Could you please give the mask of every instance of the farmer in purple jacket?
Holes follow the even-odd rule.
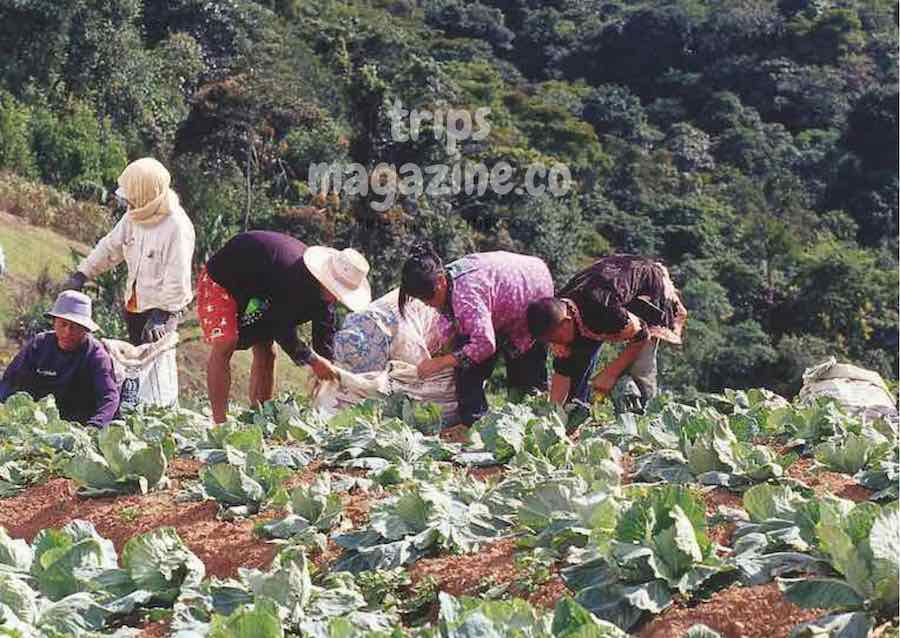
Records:
[[[28,392],[35,400],[53,394],[62,418],[102,428],[112,420],[119,406],[119,389],[114,376],[111,358],[102,345],[91,333],[99,328],[92,320],[91,300],[86,294],[69,290],[61,293],[47,316],[53,319],[53,330],[37,334],[23,347],[6,370],[0,382],[0,403],[18,391]]]
[[[418,366],[419,378],[426,378],[448,368],[455,368],[456,392],[461,420],[464,425],[471,425],[488,410],[484,384],[491,373],[498,354],[502,352],[506,362],[508,387],[517,393],[547,390],[546,347],[532,338],[526,320],[526,309],[531,302],[553,294],[553,281],[547,265],[539,258],[502,251],[470,254],[445,267],[434,249],[427,245],[416,249],[403,266],[399,299],[401,314],[409,297],[417,298],[442,313],[440,329],[444,343],[452,339],[452,353],[425,360]]]

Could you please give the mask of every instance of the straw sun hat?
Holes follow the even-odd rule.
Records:
[[[303,255],[304,262],[309,270],[324,287],[353,312],[360,312],[368,306],[371,300],[371,289],[367,277],[369,270],[369,264],[363,255],[351,248],[340,250],[324,246],[313,246],[306,249]]]

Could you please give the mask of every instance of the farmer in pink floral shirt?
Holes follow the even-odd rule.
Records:
[[[420,378],[425,378],[450,367],[456,368],[456,391],[462,423],[469,426],[488,410],[483,384],[492,372],[499,351],[503,352],[507,367],[507,386],[517,392],[543,391],[547,388],[546,347],[532,338],[527,325],[526,312],[529,303],[553,293],[553,281],[546,264],[539,258],[501,251],[469,255],[445,267],[434,249],[427,245],[415,249],[403,267],[399,302],[401,313],[409,297],[419,299],[442,312],[440,331],[444,342],[453,341],[453,350],[450,354],[423,361],[418,368]]]

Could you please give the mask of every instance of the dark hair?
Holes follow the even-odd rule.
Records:
[[[545,336],[562,321],[565,317],[566,310],[565,305],[561,300],[554,297],[546,297],[529,303],[526,313],[526,317],[529,331],[534,338],[539,339]]]
[[[399,307],[401,315],[405,316],[405,307],[410,297],[425,300],[431,298],[434,294],[439,276],[445,273],[443,262],[430,243],[426,242],[413,247],[410,256],[403,265],[399,293]]]

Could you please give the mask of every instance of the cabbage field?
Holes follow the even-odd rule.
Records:
[[[468,433],[458,428],[440,431],[438,410],[398,398],[364,403],[327,420],[290,396],[235,415],[224,425],[208,429],[209,417],[185,408],[141,410],[99,432],[61,421],[51,398],[36,402],[19,393],[0,406],[0,636],[150,636],[262,638],[289,636],[594,638],[636,636],[642,638],[837,637],[898,636],[898,573],[900,566],[897,423],[881,420],[863,423],[830,401],[795,406],[763,390],[709,395],[688,406],[669,396],[655,400],[646,415],[615,415],[602,403],[579,425],[542,400],[499,404]]]

